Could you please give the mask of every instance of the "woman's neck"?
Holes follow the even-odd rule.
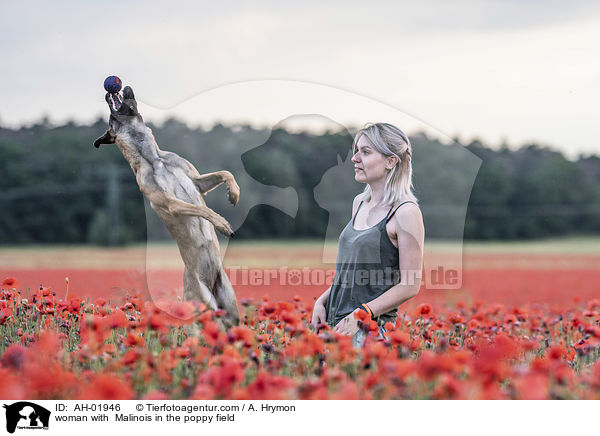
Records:
[[[381,180],[383,181],[376,183],[372,183],[369,185],[371,190],[371,194],[370,203],[374,205],[380,203],[383,199],[385,188],[385,180]]]

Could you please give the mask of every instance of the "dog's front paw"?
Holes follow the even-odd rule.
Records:
[[[235,206],[238,203],[240,194],[240,189],[237,183],[233,182],[233,184],[229,185],[228,188],[228,199],[231,204]]]
[[[233,230],[230,225],[228,221],[224,218],[219,216],[215,221],[213,224],[214,225],[216,230],[218,231],[222,234],[229,237],[233,236]]]

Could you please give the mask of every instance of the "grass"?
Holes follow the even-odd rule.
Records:
[[[549,250],[553,252],[561,252],[565,250],[572,252],[591,253],[600,253],[600,235],[584,235],[580,236],[574,236],[528,240],[467,240],[462,243],[466,251],[491,252],[495,251],[506,252],[510,251],[543,253]],[[131,244],[123,247],[108,247],[85,244],[75,245],[64,245],[60,244],[50,245],[37,244],[27,245],[10,245],[0,246],[0,253],[12,253],[46,251],[97,251],[126,250],[137,251],[147,247],[158,248],[169,248],[175,245],[173,241],[161,241],[160,242],[140,243]],[[283,239],[235,240],[235,246],[242,248],[317,248],[323,244],[323,240],[306,238],[307,239]],[[448,240],[426,239],[426,245],[435,250],[447,250],[457,246],[457,242]],[[337,247],[337,241],[326,241],[326,247]],[[221,239],[220,244],[228,243]]]
[[[110,268],[116,266],[123,268],[138,268],[147,264],[165,268],[182,266],[178,250],[173,241],[134,244],[123,247],[102,247],[87,245],[29,245],[0,247],[0,269],[23,268]],[[221,252],[225,257],[225,266],[242,264],[254,267],[271,266],[275,263],[291,266],[318,266],[321,262],[323,240],[302,239],[300,240],[244,240],[236,241],[229,246],[223,241],[221,245]],[[594,235],[522,241],[467,241],[462,244],[462,255],[490,255],[499,254],[532,255],[540,257],[562,255],[568,256],[585,255],[600,255],[600,236]],[[458,242],[426,239],[425,253],[429,255],[457,253],[461,246]],[[337,251],[337,241],[327,241],[324,246],[327,253],[333,254],[333,260]]]
[[[517,253],[546,254],[600,254],[600,236],[594,235],[588,236],[577,236],[558,238],[551,238],[528,241],[469,241],[464,244],[465,251],[476,253],[508,253],[512,252]]]

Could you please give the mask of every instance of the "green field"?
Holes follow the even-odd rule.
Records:
[[[172,241],[162,243],[138,244],[121,247],[102,247],[86,245],[48,245],[8,246],[0,247],[0,269],[7,270],[14,268],[112,268],[135,268],[145,265],[147,261],[169,269],[180,266],[180,257],[176,246]],[[507,260],[522,263],[534,258],[538,259],[551,258],[563,255],[566,259],[584,255],[591,260],[600,255],[600,236],[575,237],[528,241],[467,241],[462,246],[462,254],[466,260],[473,259],[484,262],[497,255]],[[318,266],[321,262],[323,241],[308,240],[271,240],[237,241],[229,247],[222,243],[221,248],[226,266],[241,264],[256,267],[279,265],[300,266]],[[425,240],[425,256],[446,255],[460,253],[461,245],[453,242],[434,240]],[[335,256],[337,249],[337,243],[333,241],[325,244],[325,250]]]

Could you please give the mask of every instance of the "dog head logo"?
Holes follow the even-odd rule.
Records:
[[[227,108],[226,116],[231,117],[234,108],[236,119],[257,120],[257,102],[270,120],[276,120],[271,128],[253,129],[246,125],[230,131],[218,124],[203,137],[207,140],[200,146],[172,143],[172,150],[189,156],[199,172],[210,172],[219,167],[227,168],[236,177],[243,195],[235,208],[228,208],[225,196],[214,195],[211,200],[231,225],[242,245],[243,237],[272,238],[274,228],[282,240],[301,236],[323,241],[323,250],[314,250],[300,260],[304,264],[335,264],[338,237],[351,218],[353,198],[365,188],[354,177],[351,147],[355,130],[340,121],[347,119],[346,108],[352,107],[354,120],[385,120],[414,133],[410,138],[414,160],[414,185],[430,244],[424,247],[423,278],[426,289],[448,290],[462,288],[462,242],[467,209],[472,188],[482,160],[434,127],[400,110],[368,98],[331,87],[303,82],[266,80],[236,83],[212,89],[184,102],[174,112],[143,105],[143,112],[146,117],[165,119],[175,113],[212,114],[215,107]],[[157,300],[174,298],[161,274],[165,260],[163,251],[148,244],[146,272],[149,293]],[[231,254],[228,248],[239,242],[225,238],[219,241],[220,256],[230,268],[244,269],[249,267],[247,257]],[[145,202],[148,241],[161,241],[169,237],[149,203]],[[220,162],[212,151],[218,148],[228,148],[227,161]],[[137,114],[116,103],[112,109],[125,111],[132,121]],[[178,131],[175,123],[169,135],[175,135]],[[179,287],[176,296],[183,296],[183,287]],[[184,269],[181,261],[175,268]],[[441,240],[438,249],[434,240]]]
[[[295,115],[282,120],[272,129],[271,134],[264,143],[241,154],[242,167],[250,177],[263,185],[285,189],[291,188],[298,198],[298,205],[295,216],[288,215],[277,205],[270,205],[265,202],[252,206],[242,226],[236,230],[236,235],[241,238],[256,237],[269,237],[275,227],[282,233],[291,238],[300,236],[325,239],[330,213],[315,201],[314,188],[320,184],[323,176],[327,171],[339,165],[340,161],[347,158],[352,142],[352,137],[342,125],[321,115]],[[303,119],[316,120],[321,124],[328,127],[327,132],[312,136],[306,133],[290,134],[286,127],[294,123],[301,123]],[[358,185],[352,180],[342,178],[334,185],[338,197],[342,197],[351,203],[356,194]],[[268,226],[264,224],[265,216],[269,218]],[[352,176],[353,171],[347,173]]]
[[[2,405],[6,410],[6,428],[9,433],[14,433],[16,428],[34,429],[39,428],[47,429],[49,425],[50,411],[34,403],[22,401],[24,402],[17,402],[10,405]]]

